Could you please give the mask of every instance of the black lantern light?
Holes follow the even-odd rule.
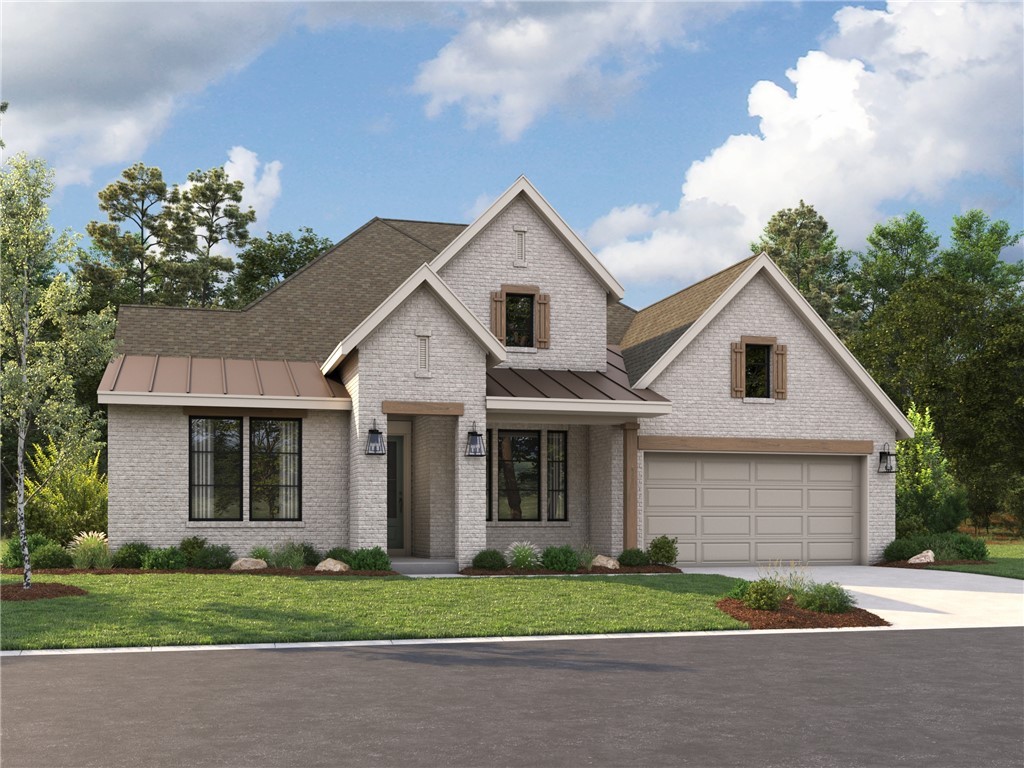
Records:
[[[485,445],[483,435],[478,431],[476,422],[473,423],[473,428],[468,434],[466,453],[466,457],[484,457],[486,453]]]
[[[879,462],[878,473],[896,473],[896,454],[890,450],[889,444],[885,443],[879,454]]]
[[[377,427],[375,418],[373,424],[369,431],[365,451],[366,455],[386,455],[387,451],[386,443],[382,433]]]

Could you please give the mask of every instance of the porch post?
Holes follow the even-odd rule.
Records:
[[[623,435],[623,549],[635,548],[637,544],[637,496],[638,474],[638,423],[624,423],[622,427]]]

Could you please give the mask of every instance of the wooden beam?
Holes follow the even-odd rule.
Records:
[[[386,415],[426,415],[463,416],[465,409],[464,404],[460,402],[395,401],[383,401],[381,405],[382,412]]]
[[[197,407],[183,406],[182,411],[185,416],[216,417],[236,417],[249,416],[259,418],[306,418],[309,411],[300,409],[279,409],[245,408],[230,407],[226,408],[214,407]]]
[[[623,548],[628,549],[637,547],[637,524],[638,460],[638,425],[634,423],[625,423],[623,427],[623,469],[624,473],[623,490]]]
[[[866,455],[874,453],[874,443],[869,440],[755,438],[665,436],[639,436],[639,449],[645,451],[717,452],[736,453],[782,453]]]

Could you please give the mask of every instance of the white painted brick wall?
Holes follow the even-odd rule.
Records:
[[[589,427],[589,459],[592,469],[590,475],[590,538],[592,548],[599,553],[616,557],[623,549],[623,432],[620,426],[600,426],[594,425]]]
[[[109,471],[108,534],[113,549],[129,541],[143,541],[158,547],[176,545],[185,537],[200,536],[215,544],[228,544],[239,557],[255,546],[270,546],[283,541],[308,542],[323,550],[347,543],[347,476],[338,458],[347,452],[347,413],[310,410],[302,422],[302,522],[249,521],[248,452],[248,419],[243,419],[243,521],[189,521],[189,420],[180,407],[110,405],[108,415],[108,455]]]
[[[894,475],[877,474],[877,453],[885,442],[894,447],[896,431],[784,301],[765,277],[758,276],[748,284],[690,345],[654,382],[651,388],[674,402],[672,415],[641,420],[640,435],[852,439],[874,441],[876,454],[867,458],[867,558],[874,562],[894,535],[895,495]],[[744,335],[777,337],[778,343],[788,345],[788,398],[771,403],[749,403],[730,396],[730,343]],[[639,539],[643,541],[642,520],[643,486],[640,482]]]
[[[604,288],[548,227],[529,204],[519,197],[500,214],[461,252],[441,270],[441,276],[453,291],[489,329],[490,322],[491,291],[499,290],[503,284],[537,285],[543,293],[550,294],[551,339],[550,348],[532,353],[510,352],[507,366],[518,368],[606,370],[606,328],[607,296]],[[527,266],[514,266],[515,230],[517,226],[526,228]]]

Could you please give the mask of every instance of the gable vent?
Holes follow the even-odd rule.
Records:
[[[418,350],[418,369],[421,371],[429,371],[429,337],[425,336],[419,336],[418,341],[419,345]]]
[[[515,249],[514,262],[516,266],[525,266],[527,257],[526,254],[526,230],[517,228],[515,231]]]

